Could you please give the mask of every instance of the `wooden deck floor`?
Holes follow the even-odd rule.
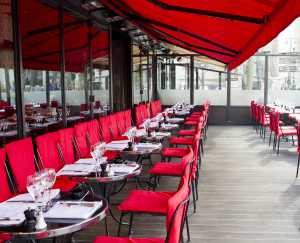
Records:
[[[263,242],[265,243],[300,242],[300,179],[295,181],[297,154],[289,150],[290,144],[283,144],[279,157],[273,153],[267,142],[263,142],[261,138],[256,134],[252,127],[242,126],[210,126],[206,143],[202,174],[199,187],[199,197],[197,213],[190,216],[190,222],[192,238],[192,242],[211,243],[241,243]],[[144,215],[137,215],[134,220],[134,231],[133,236],[141,237],[146,236],[164,236],[164,218]],[[103,224],[101,223],[79,234],[76,238],[80,242],[91,242],[95,235],[104,234]],[[177,182],[170,178],[162,179],[160,190],[173,190],[176,186]],[[126,190],[112,200],[119,203],[134,186],[133,183],[127,186]],[[115,234],[117,226],[109,217],[109,227],[111,234]],[[124,234],[128,228],[124,227]]]

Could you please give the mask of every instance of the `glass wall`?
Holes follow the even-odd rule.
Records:
[[[208,100],[210,101],[212,105],[226,105],[226,97],[227,93],[226,88],[227,88],[226,77],[226,73],[224,72],[224,68],[213,65],[199,61],[196,59],[194,63],[194,104],[200,104]]]
[[[159,56],[157,59],[157,81],[158,85],[157,89],[159,97],[164,105],[170,105],[179,102],[184,102],[189,103],[190,101],[190,57],[174,56]]]
[[[265,67],[265,56],[253,56],[241,66],[231,72],[231,106],[249,106],[251,100],[255,100],[260,103],[264,103],[264,89]]]

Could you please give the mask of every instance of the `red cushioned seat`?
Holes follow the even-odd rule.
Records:
[[[103,156],[107,157],[107,160],[113,160],[119,157],[119,153],[115,151],[111,151],[107,150],[108,151],[105,151]]]
[[[297,135],[297,131],[295,127],[294,129],[285,129],[281,130],[279,129],[277,136],[288,136]]]
[[[72,180],[67,177],[61,176],[63,177],[57,177],[55,183],[53,187],[55,189],[59,189],[63,192],[69,192],[75,188],[78,184],[78,182],[74,180]]]
[[[183,166],[181,163],[177,163],[157,162],[159,163],[155,163],[155,165],[147,172],[153,175],[158,175],[175,176],[180,176],[183,174],[184,170]]]
[[[165,241],[164,239],[158,238],[132,238],[120,237],[102,236],[98,236],[94,241],[94,243],[131,243],[164,243]]]
[[[196,133],[196,128],[195,130],[193,129],[191,130],[181,130],[177,132],[177,135],[184,136],[194,136]]]
[[[5,150],[2,148],[0,148],[0,202],[2,202],[8,199],[13,196],[12,192],[11,192],[8,180],[5,164],[5,155],[6,157]],[[0,239],[0,243],[2,238],[2,236]]]
[[[75,158],[74,153],[75,155],[74,142],[74,129],[72,128],[65,128],[58,131],[58,141],[62,154],[63,158],[63,162],[66,164],[71,164],[75,162]]]
[[[128,137],[126,136],[119,136],[115,138],[114,137],[113,141],[124,140],[128,140]]]
[[[175,192],[159,192],[140,190],[132,190],[129,195],[118,207],[118,209],[122,212],[138,212],[142,213],[143,212],[161,214],[166,214],[167,210],[167,206],[168,200],[174,193]]]
[[[194,120],[190,121],[189,120],[185,122],[184,125],[197,125],[199,121],[198,120]]]
[[[191,137],[171,137],[169,138],[169,142],[170,144],[185,145],[192,145],[193,143],[193,138]]]
[[[163,148],[161,152],[162,156],[165,157],[173,157],[180,158],[186,155],[189,151],[187,148]]]

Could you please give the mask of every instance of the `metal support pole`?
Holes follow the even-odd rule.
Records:
[[[112,27],[110,23],[109,28],[109,103],[110,109],[112,112],[114,108],[113,99],[113,84],[112,86],[113,78],[113,74],[112,57]]]
[[[92,41],[92,26],[90,22],[88,25],[88,44],[89,62],[89,82],[90,94],[89,98],[90,106],[90,116],[92,120],[94,116],[93,111],[93,104],[94,100],[93,91],[93,58]]]
[[[158,97],[158,93],[157,76],[157,56],[155,55],[153,55],[152,60],[152,97],[153,99],[157,99]]]
[[[26,136],[25,118],[24,101],[24,85],[22,77],[22,57],[21,42],[21,38],[19,22],[19,0],[11,0],[11,6],[13,31],[14,65],[15,90],[16,104],[16,109],[18,137],[21,138]]]
[[[199,89],[199,70],[200,69],[196,68],[196,75],[195,80],[196,82],[195,89]]]
[[[142,84],[143,86],[142,81],[142,57],[140,52],[140,56],[139,61],[140,62],[139,69],[139,74],[140,90],[140,102],[144,101],[143,100],[143,93]]]
[[[219,90],[223,89],[222,88],[222,74],[223,73],[219,72]]]
[[[88,90],[89,91],[88,79],[87,75],[88,77],[87,71],[88,73],[88,69],[87,65],[85,65],[84,74],[84,88],[85,100],[85,104],[88,104],[89,102],[89,97],[88,99],[89,94]]]
[[[63,0],[61,0],[60,3],[59,13],[60,33],[59,37],[60,43],[60,64],[61,84],[61,92],[62,112],[62,116],[63,126],[66,127],[67,127],[66,111],[66,99],[65,80],[65,55],[64,36],[64,15]]]
[[[9,70],[7,69],[5,69],[5,77],[6,93],[6,101],[10,104],[11,104],[11,100],[10,89],[11,89],[10,82]]]
[[[231,74],[228,70],[227,75],[227,98],[226,113],[226,122],[229,122],[230,120],[230,114],[231,98]]]
[[[190,56],[190,104],[194,104],[194,56]]]
[[[50,75],[49,71],[46,71],[46,103],[49,104],[50,104]]]
[[[268,89],[269,71],[269,57],[267,56],[265,56],[265,66],[264,81],[264,105],[267,105],[268,103],[268,90],[270,89]]]
[[[148,102],[150,101],[150,73],[149,58],[149,52],[147,52],[147,88],[148,86],[147,90]]]

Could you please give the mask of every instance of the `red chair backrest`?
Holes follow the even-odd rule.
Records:
[[[65,128],[58,131],[59,145],[62,154],[63,160],[63,162],[66,164],[71,164],[75,162],[75,158],[74,141],[74,129],[72,128]]]
[[[80,111],[85,111],[89,110],[88,104],[80,104]]]
[[[118,126],[120,134],[121,135],[125,133],[127,129],[126,128],[125,116],[125,112],[124,111],[120,111],[122,112],[119,112],[115,114],[118,124]]]
[[[5,164],[6,154],[4,149],[2,148],[0,148],[0,202],[2,202],[8,199],[13,195],[10,189],[7,172]]]
[[[111,142],[112,138],[110,130],[110,118],[107,116],[103,117],[102,116],[99,120],[100,128],[101,140],[107,143]]]
[[[83,122],[75,125],[74,128],[75,141],[79,158],[85,158],[90,157],[90,151],[87,138],[88,130],[88,122]]]
[[[53,100],[51,102],[51,107],[56,108],[58,108],[59,105],[58,102],[59,101]]]
[[[117,122],[118,123],[117,119],[116,114],[113,114],[109,116],[110,123],[109,126],[111,134],[113,139],[117,138],[119,135],[119,130],[118,126]]]
[[[136,125],[139,126],[143,123],[144,119],[142,110],[142,106],[140,105],[139,105],[135,107],[135,111]]]
[[[61,159],[58,148],[58,133],[56,132],[52,132],[37,137],[35,141],[36,141],[37,151],[40,163],[43,168],[54,168],[56,172],[57,171],[61,169],[63,165]]]
[[[94,107],[95,109],[99,109],[102,108],[101,103],[100,101],[95,101]]]
[[[125,112],[124,110],[124,115],[125,121],[126,131],[132,127],[132,121],[131,110],[126,110]]]
[[[187,178],[183,178],[183,182],[180,188],[168,201],[167,217],[166,218],[167,235],[166,242],[171,243],[176,243],[181,242],[181,236],[183,228],[185,216],[186,216],[188,201],[189,194],[190,192],[188,179]]]
[[[13,176],[18,192],[22,193],[26,192],[27,176],[32,175],[36,173],[34,154],[33,146],[31,138],[25,138],[10,143],[5,146],[5,150],[8,156],[10,168],[11,168]]]
[[[88,137],[87,135],[89,146],[90,146],[94,145],[100,142],[100,131],[99,122],[95,119],[93,120],[88,122],[87,127]]]

